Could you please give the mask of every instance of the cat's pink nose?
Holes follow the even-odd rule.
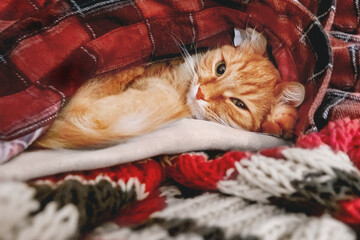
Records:
[[[201,88],[199,87],[196,95],[196,99],[199,100],[204,100],[205,96],[204,95],[201,91]]]

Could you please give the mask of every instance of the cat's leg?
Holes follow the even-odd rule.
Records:
[[[297,108],[302,103],[305,97],[305,90],[304,86],[300,83],[296,82],[282,82],[276,86],[276,90],[277,102],[272,108],[270,113],[262,124],[262,132],[268,133],[286,138],[293,138],[295,135],[295,129],[298,118]]]
[[[141,76],[144,72],[144,67],[141,66],[128,69],[115,74],[112,74],[101,76],[91,79],[78,90],[71,100],[61,111],[59,115],[46,134],[38,141],[33,145],[37,146],[49,148],[70,147],[72,142],[67,139],[70,137],[78,137],[80,138],[85,134],[79,130],[76,123],[71,123],[70,119],[77,119],[73,121],[84,121],[87,115],[90,113],[100,105],[99,99],[114,95],[118,95],[122,93],[129,83]],[[84,124],[80,124],[80,126],[84,126]],[[83,116],[85,118],[81,120]]]
[[[128,85],[130,83],[135,80],[143,74],[144,74],[145,69],[142,65],[138,67],[130,68],[117,73],[113,73],[96,77],[96,78],[91,79],[78,90],[74,98],[79,99],[87,98],[88,99],[97,99],[111,95],[118,94],[122,92]]]
[[[141,135],[156,129],[163,124],[176,119],[186,117],[190,115],[189,111],[186,105],[182,102],[181,97],[172,87],[160,83],[158,84],[153,84],[145,90],[132,89],[128,89],[120,94],[107,96],[94,101],[89,104],[85,100],[73,107],[72,110],[64,109],[60,117],[54,123],[46,135],[38,143],[39,146],[50,148],[76,148],[111,144],[111,143],[123,141],[131,137]],[[76,108],[78,111],[71,111]]]
[[[294,136],[294,131],[298,117],[297,113],[296,108],[290,106],[284,105],[280,105],[275,107],[267,117],[266,120],[262,123],[261,128],[262,132],[286,138],[290,138]]]

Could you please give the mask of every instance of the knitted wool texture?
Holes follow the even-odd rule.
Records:
[[[264,150],[258,153],[251,153],[235,151],[211,156],[215,153],[187,153],[176,156],[165,156],[136,163],[89,171],[68,173],[36,180],[27,183],[0,182],[0,237],[6,239],[170,239],[355,239],[359,232],[360,215],[359,170],[359,120],[346,119],[328,123],[328,121],[350,116],[355,119],[359,117],[359,46],[359,7],[356,1],[344,0],[300,1],[185,1],[127,1],[87,1],[83,0],[27,1],[10,0],[1,5],[1,67],[2,82],[0,107],[5,115],[0,124],[2,140],[15,140],[2,146],[8,151],[2,157],[3,161],[19,153],[30,143],[36,129],[51,121],[64,102],[89,75],[145,62],[176,52],[176,46],[170,47],[171,37],[163,28],[173,29],[187,46],[210,47],[215,42],[230,42],[226,32],[233,27],[258,26],[268,32],[269,42],[283,77],[290,81],[297,81],[298,76],[307,86],[307,96],[301,113],[303,124],[309,120],[310,130],[315,130],[313,115],[323,128],[322,132],[301,136],[295,146]],[[29,134],[18,146],[16,138]],[[123,29],[131,29],[130,33],[123,34]],[[51,47],[56,42],[60,48]],[[327,89],[328,85],[336,89]]]
[[[308,135],[304,135],[299,138],[296,144],[301,147],[310,149],[315,148],[323,144],[329,145],[333,150],[337,151],[341,151],[349,155],[350,158],[353,162],[359,169],[360,165],[360,123],[359,119],[350,120],[349,118],[345,118],[334,122],[330,122],[327,126],[318,133],[312,133]]]
[[[345,152],[358,150],[357,146],[346,138],[338,137],[340,133],[349,134],[356,139],[358,135],[355,130],[359,125],[358,120],[345,119],[331,123],[323,131],[300,137],[295,146],[264,150],[258,153],[236,151],[228,152],[188,153],[172,156],[167,156],[95,170],[69,173],[37,179],[27,184],[12,182],[0,184],[2,189],[0,197],[2,212],[14,212],[18,213],[1,222],[0,235],[13,239],[32,236],[26,239],[44,239],[49,236],[59,239],[67,239],[85,235],[87,239],[261,239],[345,239],[355,239],[360,225],[360,175],[356,165],[358,158],[350,158]],[[17,188],[24,189],[17,191],[9,191]],[[19,192],[24,193],[22,197],[18,197]],[[95,229],[104,222],[108,223]],[[56,233],[61,229],[62,234]]]

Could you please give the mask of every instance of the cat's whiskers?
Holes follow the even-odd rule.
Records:
[[[233,121],[234,120],[228,117],[226,117],[227,121],[227,125],[231,127],[239,129],[243,129],[243,127],[242,127],[238,124]]]
[[[190,54],[185,47],[179,46],[181,49],[182,50],[181,53],[183,57],[185,66],[186,66],[190,74],[191,73],[193,76],[193,78],[191,78],[192,83],[195,76],[197,75],[195,71],[195,64],[193,56],[190,55]]]
[[[215,112],[212,111],[208,105],[205,105],[204,108],[204,112],[206,112],[209,117],[205,117],[207,118],[211,118],[212,120],[222,124],[228,126],[235,128],[242,129],[242,127],[241,127],[237,124],[230,118],[228,116],[224,115],[222,117],[218,116]]]
[[[205,109],[204,109],[207,114],[209,115],[211,119],[217,122],[225,125],[229,125],[226,121],[221,118],[213,112],[210,110],[208,106],[205,106]],[[208,118],[207,116],[206,118]]]
[[[187,69],[190,74],[192,74],[192,76],[190,80],[192,84],[196,84],[197,82],[197,78],[198,78],[197,74],[195,70],[195,66],[194,57],[196,58],[196,62],[198,62],[198,55],[195,48],[195,54],[192,56],[189,52],[185,46],[185,45],[181,39],[177,35],[173,33],[169,33],[172,37],[174,41],[180,50],[180,53],[182,57],[184,60],[184,65]]]
[[[195,71],[195,63],[193,58],[188,51],[184,48],[180,46],[178,47],[182,49],[181,54],[184,60],[184,65],[188,71],[192,76],[190,80],[192,84],[193,82],[194,84],[194,79],[197,75]]]
[[[193,58],[189,55],[190,56],[186,56],[184,59],[184,63],[189,71],[190,74],[191,72],[194,76],[196,74],[195,69],[195,64]]]

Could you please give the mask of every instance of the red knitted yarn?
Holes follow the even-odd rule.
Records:
[[[145,189],[146,192],[151,192],[159,186],[164,180],[166,176],[164,170],[158,162],[152,159],[146,159],[146,160],[130,163],[122,164],[110,167],[86,171],[81,171],[71,172],[63,174],[54,175],[42,178],[40,180],[49,180],[53,182],[57,182],[63,180],[68,176],[78,176],[85,180],[94,180],[100,176],[109,177],[112,181],[116,182],[120,180],[124,181],[125,183],[131,178],[137,178],[141,184],[145,183],[146,188]]]
[[[262,150],[259,152],[262,156],[263,155],[267,157],[270,157],[278,159],[285,159],[284,155],[282,153],[283,150],[287,148],[288,147],[281,146],[283,147],[271,148]]]
[[[349,225],[358,230],[360,229],[360,198],[353,200],[348,200],[340,201],[338,202],[340,211],[339,209],[335,216],[335,217],[341,221]]]
[[[224,155],[216,159],[212,160],[208,160],[207,156],[203,154],[183,154],[174,159],[171,164],[166,168],[169,176],[176,181],[186,186],[197,189],[208,190],[216,190],[218,181],[223,179],[228,169],[234,167],[234,163],[242,159],[250,156],[250,153],[248,153],[237,151],[233,151],[224,154]]]
[[[298,137],[296,145],[299,147],[307,149],[311,149],[319,147],[321,145],[325,144],[322,140],[318,133],[312,133],[308,135],[301,135]]]
[[[359,119],[353,119],[345,118],[333,122],[329,122],[327,126],[318,133],[311,133],[311,134],[299,137],[297,142],[297,146],[304,148],[314,148],[326,143],[328,145],[334,150],[337,151],[342,151],[348,154],[350,158],[359,169],[360,167],[360,123]]]
[[[124,209],[119,212],[118,217],[113,220],[117,225],[123,226],[127,226],[140,223],[143,221],[147,220],[152,213],[163,210],[166,206],[165,197],[160,197],[160,192],[156,189],[149,197],[141,201],[135,202],[128,206]]]

